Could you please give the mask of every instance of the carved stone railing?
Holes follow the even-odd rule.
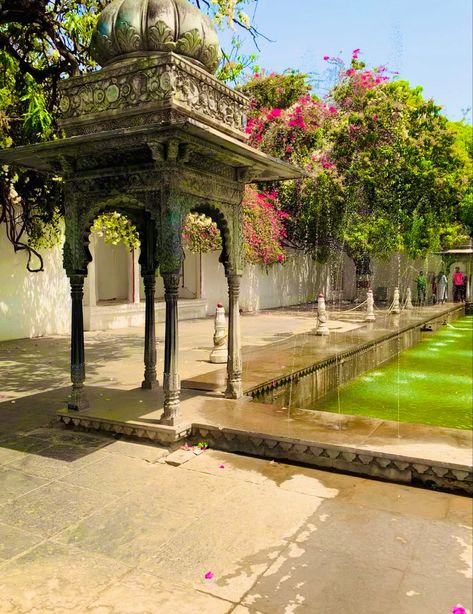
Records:
[[[228,87],[191,60],[172,53],[163,53],[141,57],[135,57],[106,67],[96,72],[64,81],[61,85],[61,100],[60,105],[62,116],[61,125],[69,136],[96,133],[114,129],[147,126],[153,123],[177,123],[179,117],[184,121],[190,117],[241,140],[245,139],[244,129],[246,97]]]

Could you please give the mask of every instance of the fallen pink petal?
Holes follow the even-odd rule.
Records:
[[[225,465],[221,464],[219,466],[220,470],[221,469],[225,468]]]
[[[210,580],[214,578],[214,573],[211,571],[207,571],[204,577],[206,580]]]

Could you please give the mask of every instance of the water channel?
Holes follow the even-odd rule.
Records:
[[[472,344],[473,316],[468,316],[454,321],[435,333],[424,333],[424,338],[414,347],[403,352],[382,366],[367,372],[329,394],[309,407],[316,410],[374,417],[383,419],[462,429],[472,429]]]

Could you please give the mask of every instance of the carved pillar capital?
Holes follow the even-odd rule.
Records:
[[[226,275],[228,286],[228,291],[238,298],[239,298],[240,289],[241,283],[241,274],[237,274],[229,271]]]
[[[178,272],[166,273],[162,273],[165,291],[165,301],[167,297],[170,300],[177,299],[178,295],[179,286],[181,278],[180,271]]]

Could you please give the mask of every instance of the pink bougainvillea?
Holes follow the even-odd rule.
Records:
[[[286,254],[283,244],[286,235],[283,220],[288,217],[280,208],[277,191],[259,192],[251,187],[247,187],[243,203],[243,248],[245,261],[252,264],[261,264],[267,266],[285,261]],[[222,243],[220,232],[215,224],[210,218],[198,213],[191,213],[186,218],[182,236],[185,247],[194,253],[204,253],[222,250]]]
[[[271,265],[277,263],[283,263],[287,257],[283,244],[284,239],[286,235],[283,220],[288,217],[286,213],[282,212],[279,207],[277,192],[273,191],[264,193],[257,192],[254,188],[247,187],[243,207],[243,222],[244,256],[246,261],[253,264]]]

